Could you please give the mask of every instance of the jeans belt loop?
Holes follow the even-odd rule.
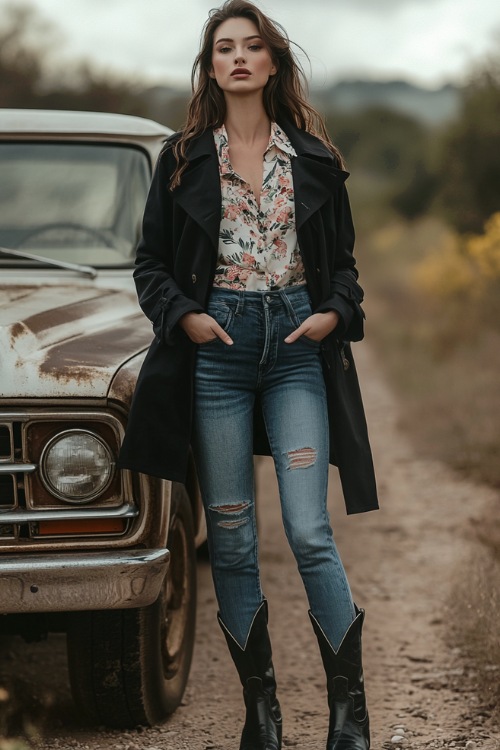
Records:
[[[241,315],[243,313],[244,309],[244,301],[245,291],[241,289],[238,293],[237,304],[235,312],[235,316]]]
[[[288,312],[289,314],[294,315],[294,311],[293,306],[288,296],[284,290],[280,288],[279,293],[279,295],[281,299],[284,306]]]

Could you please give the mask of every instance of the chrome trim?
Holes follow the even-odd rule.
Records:
[[[0,465],[0,474],[25,473],[30,473],[34,472],[37,468],[36,464],[11,463],[7,464],[2,462]]]
[[[103,510],[126,506],[137,507],[138,513],[135,518],[130,520],[124,534],[109,535],[55,536],[31,535],[28,520],[28,529],[21,524],[14,524],[15,538],[0,537],[0,571],[2,555],[17,555],[22,547],[23,554],[40,554],[42,550],[50,553],[89,550],[122,550],[125,544],[131,546],[143,544],[147,547],[163,548],[166,544],[168,508],[163,509],[156,488],[159,481],[140,473],[137,478],[137,485],[133,484],[133,473],[126,470],[120,470],[116,496],[106,506],[100,505]],[[123,417],[125,412],[103,405],[102,400],[80,399],[24,399],[16,406],[0,400],[0,423],[21,422],[23,461],[29,461],[27,431],[41,423],[61,422],[63,428],[81,426],[82,421],[95,423],[96,431],[106,425],[113,430],[119,445],[124,435]],[[18,474],[24,481],[26,507],[10,507],[8,512],[43,513],[43,518],[48,518],[47,513],[59,512],[70,513],[66,518],[83,518],[74,514],[82,512],[95,512],[95,504],[92,508],[71,506],[61,507],[62,503],[54,498],[54,503],[49,506],[36,505],[36,496],[32,480],[37,477],[36,473]],[[3,511],[0,515],[0,523],[7,525]],[[21,529],[23,533],[22,538],[17,535]],[[170,502],[169,492],[165,501]]]
[[[48,612],[135,608],[149,605],[158,598],[170,558],[170,552],[166,549],[147,549],[143,550],[122,550],[114,552],[96,552],[65,554],[0,556],[0,613]]]
[[[21,511],[0,511],[0,523],[7,524],[15,524],[51,520],[78,520],[99,519],[134,518],[138,516],[139,512],[138,508],[130,504],[126,504],[117,508],[69,510],[53,510]],[[2,565],[2,559],[0,555],[0,572]]]

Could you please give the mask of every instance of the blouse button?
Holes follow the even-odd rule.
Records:
[[[192,283],[195,284],[197,280],[197,276],[194,274],[192,274]]]

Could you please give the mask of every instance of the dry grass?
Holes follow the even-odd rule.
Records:
[[[361,237],[360,252],[367,295],[367,329],[392,383],[404,402],[402,422],[420,453],[443,461],[470,478],[500,488],[500,295],[496,289],[476,298],[473,303],[463,298],[433,299],[420,292],[415,281],[415,270],[430,253],[435,253],[449,241],[448,229],[434,219],[427,219],[412,225],[395,223]],[[471,546],[474,551],[457,572],[449,605],[450,616],[449,641],[461,649],[486,714],[500,718],[500,588],[500,508],[497,501],[481,518],[471,522],[470,536],[478,543]]]
[[[421,343],[401,341],[395,346],[395,335],[378,342],[385,352],[384,356],[391,370],[391,378],[404,399],[405,407],[401,421],[404,428],[412,434],[416,447],[422,454],[443,460],[457,470],[477,481],[500,487],[500,434],[498,420],[500,412],[500,390],[498,374],[500,370],[500,334],[491,332],[458,346],[444,358]],[[385,348],[393,347],[392,354]]]
[[[429,219],[414,225],[394,224],[367,236],[361,243],[364,279],[368,291],[367,324],[370,338],[376,345],[391,381],[404,400],[403,424],[413,435],[417,447],[422,453],[442,460],[476,480],[500,488],[500,431],[497,426],[500,408],[500,299],[495,295],[485,296],[472,305],[460,300],[434,300],[420,293],[414,284],[415,269],[422,258],[431,252],[436,252],[445,239],[447,230],[439,222]]]
[[[448,632],[450,645],[460,648],[463,659],[469,666],[468,675],[475,685],[485,717],[500,718],[500,639],[498,625],[500,614],[500,594],[497,583],[500,578],[500,557],[498,547],[493,553],[490,546],[477,545],[468,558],[463,561],[461,568],[457,573],[449,605],[450,625]]]

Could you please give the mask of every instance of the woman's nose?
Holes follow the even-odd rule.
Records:
[[[235,62],[236,64],[245,62],[245,57],[243,52],[237,52],[235,56]]]

